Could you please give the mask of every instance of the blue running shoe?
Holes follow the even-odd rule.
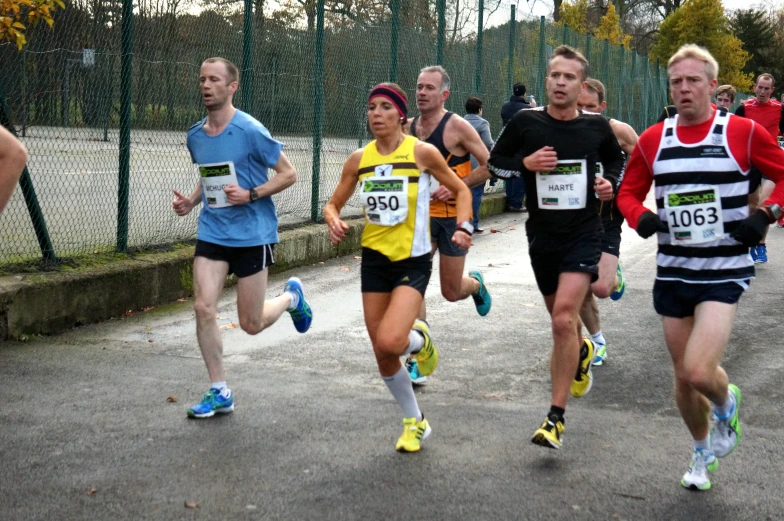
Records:
[[[492,303],[492,299],[485,285],[481,273],[477,270],[471,270],[469,273],[469,277],[476,279],[479,283],[479,288],[478,293],[472,295],[477,311],[480,316],[486,316],[490,311]]]
[[[427,381],[427,377],[421,374],[419,370],[417,361],[412,358],[408,358],[406,361],[405,366],[413,385],[425,385]]]
[[[768,259],[766,245],[764,244],[759,244],[756,249],[757,256],[756,263],[767,263]]]
[[[757,250],[757,246],[752,246],[750,249],[750,253],[752,260],[756,263],[758,260]]]
[[[311,325],[312,321],[312,310],[305,299],[303,287],[301,281],[296,277],[291,277],[287,282],[283,290],[297,294],[298,298],[298,303],[296,307],[288,309],[288,311],[298,332],[303,333],[307,332]]]
[[[617,278],[619,282],[617,287],[615,291],[610,295],[611,300],[616,301],[620,299],[623,295],[625,291],[625,280],[620,262],[619,262],[617,267],[616,274]]]
[[[214,416],[217,413],[221,414],[234,412],[233,393],[229,392],[229,396],[225,398],[221,395],[220,389],[211,388],[208,392],[204,394],[200,403],[188,409],[187,413],[189,417],[196,418],[206,418]]]

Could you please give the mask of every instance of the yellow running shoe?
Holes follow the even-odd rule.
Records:
[[[416,452],[420,450],[422,441],[430,435],[432,430],[429,425],[428,421],[423,417],[422,421],[417,422],[416,418],[407,418],[403,420],[404,426],[403,433],[397,442],[396,446],[396,450],[402,452]]]
[[[576,398],[582,397],[588,393],[592,386],[592,372],[591,367],[595,350],[593,342],[587,338],[583,338],[583,345],[580,352],[580,359],[577,372],[575,378],[572,383],[570,389],[571,395]]]
[[[545,419],[540,428],[536,430],[532,439],[532,443],[548,448],[559,449],[563,443],[563,438],[564,426],[563,422],[554,417],[552,419],[549,415]]]
[[[439,360],[439,354],[431,339],[430,332],[428,324],[424,321],[417,319],[413,325],[412,329],[420,333],[424,338],[424,344],[420,351],[413,355],[417,362],[420,374],[424,376],[428,376],[434,372]]]

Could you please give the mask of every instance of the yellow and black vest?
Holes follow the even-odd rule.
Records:
[[[360,161],[358,172],[360,181],[376,176],[379,167],[391,167],[391,173],[388,168],[382,169],[392,177],[406,177],[408,181],[408,214],[405,220],[394,226],[383,226],[366,222],[361,241],[362,246],[376,251],[386,256],[393,262],[430,253],[429,206],[430,199],[429,190],[430,175],[419,171],[415,162],[414,148],[419,139],[406,135],[399,147],[392,153],[384,156],[378,153],[375,141],[370,142],[365,148]]]

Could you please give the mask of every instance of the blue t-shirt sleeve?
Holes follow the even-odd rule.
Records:
[[[251,142],[252,150],[252,154],[258,158],[266,167],[273,168],[277,163],[283,148],[283,144],[271,137],[269,132],[263,125],[258,125],[253,128],[249,134],[249,138]]]
[[[192,139],[190,134],[188,134],[186,140],[186,146],[188,150],[190,156],[193,163],[196,164],[197,162],[193,154],[192,148],[191,147],[191,143]]]

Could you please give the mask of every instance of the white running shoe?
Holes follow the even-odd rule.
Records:
[[[709,473],[715,471],[718,466],[718,460],[713,453],[705,449],[695,449],[693,453],[691,462],[688,470],[684,475],[681,481],[682,486],[689,489],[703,491],[711,488]]]

